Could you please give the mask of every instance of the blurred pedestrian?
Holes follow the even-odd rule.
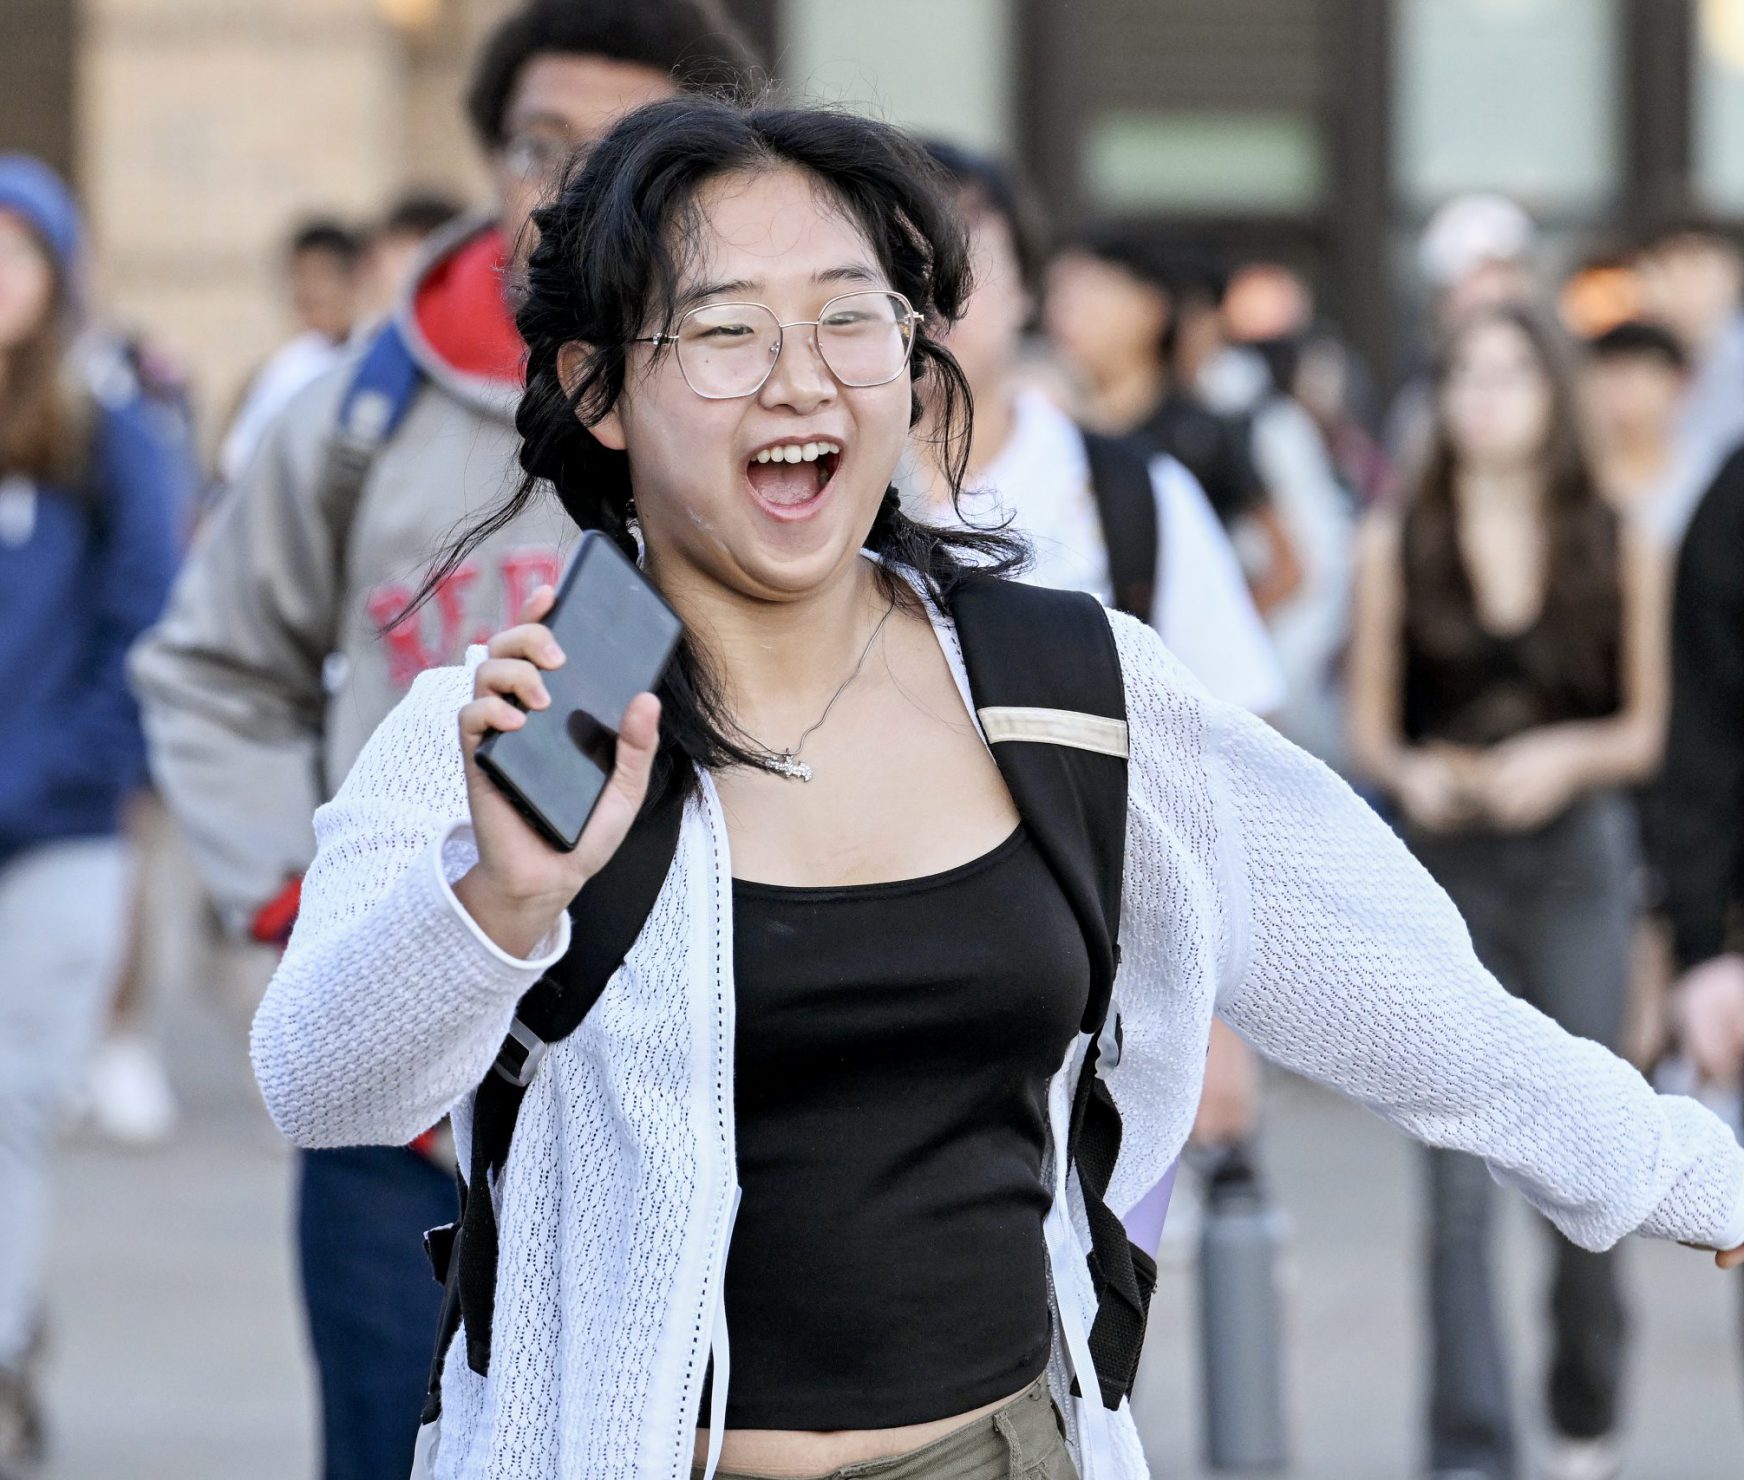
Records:
[[[1538,226],[1519,204],[1505,196],[1480,191],[1448,199],[1429,217],[1418,243],[1417,262],[1420,281],[1428,295],[1427,313],[1422,316],[1427,343],[1415,349],[1416,360],[1389,408],[1382,438],[1405,483],[1415,483],[1427,456],[1435,417],[1432,377],[1425,364],[1435,344],[1458,329],[1466,318],[1499,306],[1533,306],[1541,293],[1535,259],[1538,247]]]
[[[1590,339],[1583,348],[1581,382],[1595,471],[1601,491],[1618,511],[1634,519],[1669,543],[1674,541],[1671,513],[1667,508],[1679,472],[1678,421],[1689,378],[1688,359],[1678,339],[1662,326],[1639,320],[1627,320]]]
[[[1404,513],[1371,515],[1360,548],[1351,674],[1351,759],[1396,803],[1407,842],[1462,910],[1479,956],[1505,986],[1577,1034],[1615,1049],[1620,1039],[1635,905],[1636,827],[1624,789],[1649,778],[1658,760],[1665,710],[1663,563],[1655,544],[1607,505],[1587,465],[1570,382],[1554,334],[1525,309],[1506,307],[1478,311],[1453,331],[1437,370],[1430,456]],[[1428,1267],[1432,1335],[1429,1462],[1437,1475],[1509,1480],[1520,1472],[1509,1387],[1489,1270],[1490,1175],[1479,1162],[1454,1152],[1429,1152]],[[1616,1473],[1625,1323],[1613,1259],[1554,1235],[1553,1348],[1547,1388],[1553,1441],[1542,1472],[1549,1477],[1600,1477]]]
[[[297,333],[271,355],[251,379],[226,432],[219,452],[219,472],[226,484],[236,480],[255,453],[268,427],[302,389],[339,363],[358,318],[361,244],[353,231],[335,221],[323,219],[302,224],[291,237],[286,253],[286,282]]]
[[[1085,430],[1044,394],[1021,383],[1023,335],[1038,313],[1046,253],[1040,224],[1011,172],[995,160],[956,146],[932,142],[927,149],[955,190],[970,238],[975,285],[961,315],[943,335],[967,376],[977,409],[961,516],[987,528],[1007,520],[1031,543],[1033,562],[1025,577],[1043,585],[1088,592],[1153,624],[1173,651],[1214,694],[1258,714],[1269,714],[1283,698],[1282,677],[1227,536],[1192,474],[1168,454],[1150,455]],[[934,428],[924,423],[918,430],[919,465],[909,485],[918,511],[930,518],[956,518]],[[1135,558],[1110,542],[1143,530],[1150,545]],[[1130,590],[1119,590],[1111,567],[1131,568]]]
[[[528,217],[576,151],[627,110],[687,86],[730,82],[751,67],[742,42],[714,0],[535,0],[500,22],[475,63],[467,110],[497,193],[493,211],[461,221],[434,242],[392,318],[275,420],[179,581],[168,614],[137,651],[134,666],[160,783],[186,832],[205,883],[230,923],[262,940],[284,940],[297,913],[301,875],[314,851],[312,813],[337,788],[368,735],[427,666],[457,661],[468,646],[512,618],[533,589],[556,578],[566,537],[559,511],[536,507],[497,523],[414,622],[381,630],[406,605],[434,546],[449,527],[497,508],[514,472],[524,350],[509,309],[515,274],[531,244]],[[439,1297],[419,1244],[424,1230],[453,1216],[453,1183],[439,1145],[421,1137],[420,1148],[329,1149],[300,1157],[298,1236],[305,1298],[320,1379],[327,1480],[402,1474],[410,1464]]]
[[[1243,419],[1213,412],[1176,360],[1191,357],[1194,345],[1183,342],[1183,331],[1193,326],[1180,307],[1201,292],[1202,273],[1194,255],[1136,230],[1103,227],[1083,234],[1055,256],[1046,277],[1045,320],[1049,338],[1080,379],[1087,397],[1083,419],[1098,430],[1132,438],[1139,447],[1173,456],[1195,476],[1231,537],[1256,547],[1248,574],[1262,616],[1297,590],[1302,572],[1271,497],[1253,463],[1249,427]]]
[[[79,220],[68,191],[47,167],[27,156],[0,155],[0,634],[0,938],[0,1476],[30,1473],[44,1446],[43,1422],[32,1359],[42,1328],[41,1288],[54,1134],[100,1026],[121,962],[128,927],[130,868],[120,824],[123,805],[144,779],[144,745],[123,669],[127,648],[160,611],[174,570],[183,479],[174,455],[136,402],[108,403],[93,393],[73,350],[82,317]]]
[[[381,321],[398,306],[417,269],[419,259],[429,241],[467,213],[464,206],[447,195],[435,192],[414,192],[396,201],[369,234],[364,247],[361,273],[359,319],[367,325]]]
[[[1139,1480],[1147,1471],[1128,1403],[1150,1269],[1119,1231],[1118,1211],[1174,1160],[1189,1130],[1213,1011],[1268,1053],[1368,1104],[1421,1138],[1481,1155],[1583,1244],[1603,1248],[1633,1231],[1714,1247],[1721,1268],[1744,1266],[1744,1153],[1723,1123],[1508,995],[1482,968],[1449,901],[1347,786],[1256,718],[1208,696],[1146,625],[1084,596],[1001,580],[1022,550],[1012,536],[911,520],[891,486],[925,393],[949,436],[952,483],[966,463],[970,396],[932,329],[955,318],[968,290],[968,245],[922,154],[902,132],[853,114],[682,98],[635,111],[598,144],[543,212],[518,317],[529,349],[519,506],[552,488],[572,522],[635,559],[685,628],[666,679],[625,707],[611,775],[573,850],[551,848],[477,765],[485,732],[561,723],[545,674],[598,656],[556,649],[547,587],[472,662],[427,673],[371,740],[321,821],[304,912],[255,1022],[253,1062],[270,1110],[300,1144],[394,1144],[450,1107],[473,1157],[454,1270],[460,1319],[439,1374],[434,1474],[800,1475]],[[421,590],[427,598],[489,525],[458,532]]]
[[[1711,222],[1691,221],[1666,224],[1643,241],[1635,259],[1643,316],[1666,327],[1682,345],[1691,373],[1679,410],[1677,433],[1678,463],[1665,501],[1664,518],[1674,544],[1680,537],[1694,509],[1726,458],[1744,439],[1744,254],[1730,229]]]
[[[1304,408],[1274,382],[1271,367],[1257,349],[1232,343],[1224,318],[1229,274],[1223,261],[1203,249],[1197,289],[1177,294],[1177,372],[1210,408],[1248,428],[1250,454],[1301,574],[1295,588],[1267,611],[1267,626],[1286,679],[1286,699],[1272,719],[1287,737],[1333,765],[1340,763],[1343,741],[1336,670],[1346,642],[1354,509],[1338,480],[1317,426]]]

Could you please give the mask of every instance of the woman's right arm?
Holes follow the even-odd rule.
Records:
[[[567,950],[569,902],[618,848],[641,806],[658,737],[658,704],[650,694],[632,701],[622,723],[613,773],[574,851],[562,853],[540,839],[478,768],[474,752],[487,733],[517,729],[550,702],[540,673],[565,661],[541,619],[552,606],[554,591],[542,586],[523,610],[523,624],[493,638],[488,656],[425,674],[371,738],[334,800],[316,813],[317,854],[304,883],[297,925],[255,1020],[251,1052],[266,1103],[280,1129],[299,1145],[403,1144],[431,1126],[490,1071],[521,997]]]
[[[461,906],[453,887],[475,861],[456,718],[473,691],[473,665],[425,672],[372,737],[335,798],[316,813],[317,854],[304,881],[298,922],[254,1021],[251,1057],[273,1121],[290,1140],[305,1147],[405,1143],[432,1125],[479,1082],[494,1060],[520,997],[568,946],[567,918],[562,915],[548,939],[520,960],[498,946]]]

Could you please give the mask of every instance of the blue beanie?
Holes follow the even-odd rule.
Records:
[[[82,234],[78,210],[65,184],[53,170],[32,156],[14,153],[0,154],[0,210],[13,212],[25,219],[39,233],[53,255],[64,281],[71,282],[77,273],[82,247]]]

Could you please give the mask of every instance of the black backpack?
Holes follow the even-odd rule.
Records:
[[[1090,484],[1103,534],[1116,609],[1149,623],[1159,576],[1159,516],[1147,456],[1130,441],[1081,429],[1089,467]]]
[[[1148,1253],[1132,1245],[1104,1199],[1120,1146],[1119,1112],[1096,1066],[1103,1047],[1120,1039],[1104,1032],[1120,952],[1118,941],[1127,803],[1125,702],[1118,656],[1105,610],[1093,597],[981,576],[968,578],[950,599],[972,695],[1004,780],[1033,839],[1052,870],[1084,932],[1092,967],[1091,992],[1080,1027],[1092,1037],[1070,1114],[1067,1153],[1078,1169],[1093,1240],[1088,1261],[1099,1305],[1088,1341],[1104,1404],[1113,1410],[1132,1390],[1156,1268]],[[432,1265],[446,1290],[423,1422],[440,1417],[440,1374],[446,1350],[464,1319],[468,1364],[481,1375],[489,1370],[499,1234],[488,1180],[506,1165],[520,1102],[548,1047],[577,1029],[641,931],[676,853],[683,807],[678,787],[670,786],[648,801],[621,848],[573,901],[571,950],[524,997],[493,1069],[475,1092],[470,1163],[462,1178],[459,1221],[426,1235]]]

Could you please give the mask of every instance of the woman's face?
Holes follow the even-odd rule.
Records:
[[[15,348],[38,330],[53,301],[54,269],[36,234],[17,215],[0,209],[0,354]]]
[[[1095,386],[1137,364],[1154,363],[1160,355],[1159,346],[1169,319],[1170,303],[1162,291],[1115,265],[1080,250],[1066,250],[1049,267],[1044,314],[1047,335],[1066,360]]]
[[[1548,438],[1552,401],[1549,381],[1530,338],[1515,324],[1495,320],[1480,322],[1459,334],[1441,393],[1441,411],[1450,445],[1461,463],[1486,466],[1512,466],[1539,458]]]
[[[592,429],[604,445],[625,450],[651,567],[664,584],[700,578],[753,599],[783,601],[804,597],[853,565],[895,470],[909,427],[912,379],[908,368],[885,385],[844,388],[820,359],[809,324],[785,329],[781,352],[760,392],[736,399],[709,400],[691,391],[670,348],[630,345],[623,393],[613,411]],[[752,302],[766,305],[783,325],[816,318],[828,300],[853,291],[892,287],[866,237],[814,178],[792,167],[710,181],[698,194],[699,232],[680,284],[680,311],[699,304]],[[756,460],[761,450],[829,443],[840,451],[811,461]],[[670,332],[675,325],[648,322],[642,333]]]

